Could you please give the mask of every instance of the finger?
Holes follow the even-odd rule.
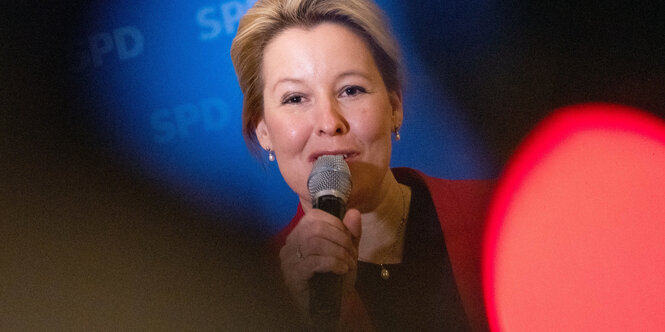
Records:
[[[343,275],[357,268],[357,260],[341,259],[333,256],[309,255],[302,260],[298,260],[294,263],[288,263],[282,260],[281,269],[286,281],[299,289],[306,287],[305,282],[311,278],[316,273],[326,273],[330,272],[336,274]]]
[[[307,222],[318,223],[323,222],[342,231],[346,231],[346,228],[339,218],[329,213],[319,209],[312,209],[307,213],[306,213],[301,222]]]
[[[357,245],[353,242],[354,236],[337,218],[331,216],[342,228],[336,226],[338,225],[333,225],[327,221],[320,219],[316,219],[316,216],[308,216],[307,220],[303,222],[303,225],[296,230],[297,235],[294,235],[292,239],[287,239],[287,241],[292,241],[302,246],[310,246],[310,239],[320,238],[325,239],[333,243],[346,249],[350,255],[355,255],[357,250]],[[315,242],[311,244],[320,243],[321,242]]]
[[[283,266],[288,265],[294,265],[300,262],[305,259],[301,246],[292,241],[285,245],[281,248],[279,254],[281,262]]]
[[[351,263],[345,260],[341,260],[335,257],[327,256],[318,256],[316,255],[312,256],[308,256],[307,263],[314,273],[327,273],[331,272],[339,275],[343,275],[350,271],[351,269],[355,269],[355,266],[350,265]]]
[[[328,256],[347,261],[351,265],[355,264],[356,258],[356,249],[352,246],[350,237],[348,240],[352,247],[344,247],[328,239],[319,237],[313,237],[307,239],[306,245],[301,248],[301,252],[304,257],[313,256]]]
[[[335,242],[331,241],[330,239],[316,236],[306,238],[300,243],[295,242],[295,240],[290,241],[281,249],[279,254],[283,270],[287,270],[291,268],[310,270],[316,265],[302,263],[312,257],[318,258],[321,257],[330,257],[344,262],[351,267],[355,267],[357,259],[357,251],[353,245],[351,237],[344,234],[346,244],[348,242],[348,246],[344,247]]]

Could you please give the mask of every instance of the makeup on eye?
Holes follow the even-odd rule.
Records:
[[[346,86],[342,88],[339,94],[340,97],[353,97],[357,96],[361,94],[367,93],[367,89],[361,86],[355,85],[350,86]],[[281,104],[285,105],[292,104],[299,104],[303,102],[306,97],[301,94],[286,94],[281,100]]]
[[[292,95],[288,95],[284,98],[282,100],[282,104],[298,104],[302,102],[304,97],[302,95],[294,94]]]
[[[342,96],[346,95],[348,97],[352,97],[362,93],[367,93],[367,90],[360,86],[354,85],[352,86],[347,86],[343,88],[341,93],[339,94]]]

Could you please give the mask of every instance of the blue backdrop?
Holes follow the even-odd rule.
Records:
[[[120,0],[94,3],[85,12],[85,20],[71,55],[71,70],[79,84],[78,98],[88,106],[92,126],[115,156],[128,166],[198,209],[220,216],[220,222],[249,221],[250,227],[266,235],[274,232],[288,222],[295,210],[297,199],[281,178],[276,164],[259,162],[248,153],[241,134],[241,95],[228,52],[240,17],[255,1],[214,1],[204,0],[169,2]],[[420,23],[404,13],[413,12],[413,2],[385,0],[377,2],[386,11],[404,51],[408,81],[404,92],[405,118],[401,133],[402,140],[394,144],[392,165],[414,167],[434,176],[452,178],[486,178],[494,175],[494,164],[460,109],[453,104],[436,77],[432,77],[412,38],[411,30]],[[431,26],[431,34],[450,33],[450,45],[441,46],[441,52],[456,52],[455,36],[482,39],[491,37],[492,26],[480,26],[456,17],[456,11],[491,12],[487,2],[472,2],[450,7],[440,26]],[[426,15],[427,6],[443,6],[426,2],[419,10]]]

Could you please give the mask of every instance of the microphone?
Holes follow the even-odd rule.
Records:
[[[308,186],[312,201],[313,208],[320,209],[337,217],[342,220],[346,212],[346,203],[351,191],[351,180],[349,168],[342,155],[323,155],[316,160],[308,179]],[[315,329],[319,331],[334,331],[338,329],[340,313],[342,289],[342,276],[332,273],[316,273],[309,281],[309,304],[310,318]]]

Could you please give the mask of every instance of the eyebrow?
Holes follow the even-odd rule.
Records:
[[[349,76],[359,76],[370,81],[371,81],[370,77],[368,76],[366,72],[358,70],[349,70],[351,71],[347,71],[343,72],[337,76],[337,79],[343,78]]]
[[[365,72],[358,70],[351,70],[340,73],[335,79],[339,79],[350,76],[359,76],[369,81],[371,81],[370,77]],[[279,85],[283,83],[288,83],[305,84],[304,80],[296,78],[287,77],[278,80],[273,86],[272,91],[273,89],[273,93]]]
[[[304,84],[304,81],[300,79],[295,78],[291,78],[287,77],[288,78],[283,78],[279,80],[273,85],[272,90],[274,92],[280,84],[285,83],[291,82],[292,83]]]

